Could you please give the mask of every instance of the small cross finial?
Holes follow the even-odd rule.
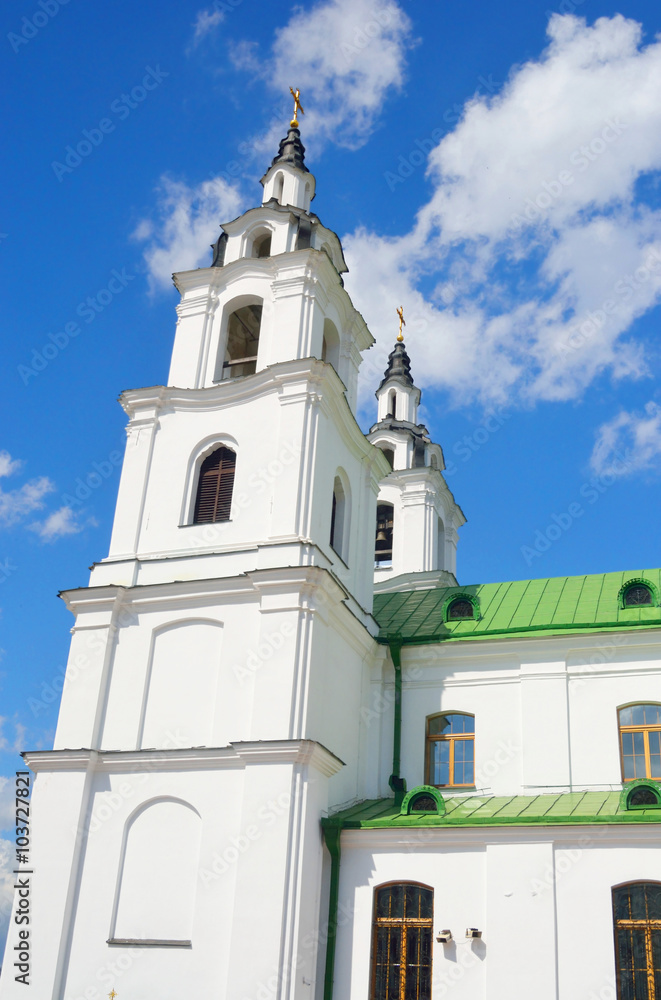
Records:
[[[299,124],[298,119],[298,115],[299,109],[302,115],[305,113],[300,101],[300,91],[297,87],[295,91],[290,85],[290,90],[291,94],[294,99],[294,113],[290,125],[293,128],[298,128]]]
[[[397,338],[397,342],[403,342],[404,339],[402,330],[406,323],[404,317],[403,306],[401,306],[395,310],[399,318],[399,332]]]
[[[113,988],[110,994],[108,994],[109,1000],[114,1000],[114,999],[117,995]]]

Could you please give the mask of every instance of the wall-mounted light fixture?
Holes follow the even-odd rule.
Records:
[[[465,934],[466,938],[471,939],[481,939],[482,935],[482,931],[476,928],[467,928]]]
[[[453,938],[452,932],[448,929],[443,929],[438,935],[436,939],[439,942],[445,944],[450,942]]]

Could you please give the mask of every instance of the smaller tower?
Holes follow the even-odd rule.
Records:
[[[375,546],[375,584],[378,590],[434,586],[438,584],[456,586],[456,552],[458,528],[466,521],[442,475],[445,465],[441,446],[432,442],[426,427],[417,422],[421,393],[411,377],[411,365],[401,333],[390,355],[384,376],[376,392],[378,421],[367,434],[370,442],[382,450],[393,471],[379,484]]]

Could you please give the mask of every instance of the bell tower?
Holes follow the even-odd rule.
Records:
[[[374,341],[342,284],[346,267],[339,238],[310,210],[316,181],[307,168],[297,122],[293,122],[263,180],[263,203],[222,226],[209,266],[173,275],[181,296],[168,384],[128,390],[120,398],[128,418],[127,439],[109,555],[92,566],[89,586],[62,592],[75,621],[54,749],[25,754],[34,773],[32,861],[40,883],[33,901],[34,995],[52,1000],[99,1000],[113,989],[125,996],[311,999],[323,988],[324,855],[319,820],[328,809],[366,796],[366,740],[361,714],[369,697],[371,667],[382,655],[372,614],[374,525],[380,483],[390,470],[382,452],[365,438],[356,421],[357,378],[362,354]],[[21,986],[5,975],[0,986],[0,1000],[22,996]],[[7,955],[12,955],[18,928],[11,927]]]
[[[406,589],[439,585],[456,586],[457,530],[466,520],[442,475],[445,465],[441,446],[432,442],[426,427],[417,421],[421,394],[411,375],[411,363],[400,331],[382,380],[376,391],[378,421],[370,430],[368,439],[382,451],[390,466],[389,473],[381,484],[378,497],[374,579],[377,589]]]

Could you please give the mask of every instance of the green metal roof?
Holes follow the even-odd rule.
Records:
[[[415,827],[476,827],[480,826],[651,823],[661,823],[661,808],[625,810],[621,805],[622,792],[618,791],[588,792],[542,794],[536,795],[443,797],[446,808],[445,814],[427,813],[401,814],[393,799],[369,800],[321,820],[323,826],[345,829],[383,829]]]
[[[620,592],[628,581],[645,581],[651,584],[656,599],[661,591],[661,569],[542,579],[375,594],[373,614],[380,627],[379,640],[383,642],[426,643],[464,639],[477,639],[525,634],[560,635],[586,631],[610,631],[640,626],[651,628],[661,627],[661,608],[656,600],[652,606],[621,607]],[[479,617],[445,622],[445,610],[451,598],[465,594],[479,602]]]

